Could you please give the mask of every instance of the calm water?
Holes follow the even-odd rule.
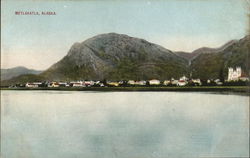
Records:
[[[249,117],[248,96],[243,96],[200,93],[164,92],[74,92],[52,91],[1,91],[1,153],[3,158],[117,158],[155,158],[178,157],[232,157],[249,156]]]

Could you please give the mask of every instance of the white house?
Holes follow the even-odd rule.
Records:
[[[83,82],[85,86],[92,86],[96,83],[93,81],[85,81]]]
[[[221,79],[215,79],[214,82],[218,85],[222,85],[223,83],[219,80]]]
[[[187,81],[183,80],[179,80],[177,84],[177,86],[183,86],[187,85]]]
[[[178,81],[177,86],[183,86],[187,85],[188,81],[187,83],[188,78],[185,76],[181,77]]]
[[[146,81],[140,80],[142,81],[135,81],[135,83],[133,84],[138,85],[146,85]]]
[[[167,85],[166,86],[170,84],[172,82],[169,80],[164,80],[163,85]]]
[[[30,83],[26,83],[25,87],[32,88],[36,88],[40,86],[38,84]]]
[[[183,76],[178,80],[182,80],[187,81],[189,79],[185,76]]]
[[[132,85],[136,84],[135,83],[135,81],[133,80],[128,80],[127,84]]]
[[[211,82],[211,80],[209,78],[207,81],[207,84],[210,84]]]
[[[152,85],[160,85],[160,80],[154,79],[150,80],[149,79],[149,84]]]
[[[73,86],[71,87],[85,87],[85,86],[84,82],[80,81],[76,81],[78,82],[71,82],[69,83]]]
[[[202,85],[201,80],[199,79],[192,79],[192,82],[197,85]]]
[[[173,85],[177,85],[178,84],[178,80],[176,80],[173,78],[171,78],[171,84]]]

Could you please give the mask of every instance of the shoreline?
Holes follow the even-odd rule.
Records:
[[[1,90],[45,90],[64,91],[170,91],[189,92],[230,92],[241,93],[245,93],[249,95],[250,90],[248,86],[214,86],[206,87],[208,86],[200,87],[164,87],[160,86],[162,87],[64,87],[50,88],[46,87],[30,88],[25,87],[7,88],[1,88]]]

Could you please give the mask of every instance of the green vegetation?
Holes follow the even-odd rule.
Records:
[[[204,80],[209,79],[221,79],[223,82],[226,77],[227,77],[228,73],[228,67],[233,67],[240,66],[245,73],[248,74],[250,69],[249,64],[248,64],[250,60],[250,42],[249,37],[245,37],[247,38],[243,39],[236,43],[228,47],[224,50],[218,53],[209,53],[201,54],[193,60],[190,69],[194,78],[200,78]]]
[[[50,80],[59,80],[68,81],[84,79],[92,78],[94,77],[94,73],[90,67],[85,65],[79,66],[75,64],[73,64],[71,60],[69,58],[65,57],[59,62],[61,63],[57,63],[56,68],[57,69],[49,69],[43,73],[41,74],[45,79]]]
[[[159,87],[91,87],[77,88],[73,87],[69,88],[65,87],[51,88],[44,87],[36,88],[1,88],[1,90],[53,90],[72,91],[167,91],[194,92],[225,92],[240,93],[244,95],[249,95],[249,87],[245,86],[214,86],[206,87],[208,86],[200,87],[170,87],[163,86]]]

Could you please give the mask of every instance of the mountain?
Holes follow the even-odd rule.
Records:
[[[238,42],[238,40],[232,40],[230,41],[218,48],[214,48],[204,47],[197,49],[190,53],[188,52],[179,51],[175,52],[175,53],[181,57],[182,57],[190,61],[190,62],[201,54],[212,53],[216,53],[220,52],[224,50],[230,46]]]
[[[161,80],[173,78],[178,78],[185,74],[188,77],[205,79],[215,79],[219,78],[224,80],[227,76],[228,67],[233,67],[240,66],[242,69],[248,76],[250,68],[248,64],[250,60],[249,51],[250,53],[250,36],[247,36],[239,40],[233,40],[218,48],[212,48],[204,47],[196,50],[191,53],[181,52],[173,52],[158,45],[154,44],[142,39],[136,38],[121,34],[109,33],[95,36],[80,43],[73,44],[66,56],[39,75],[23,75],[15,77],[10,80],[1,81],[1,86],[16,83],[21,83],[46,80],[64,80],[68,81],[73,80],[81,80],[86,79],[97,80],[101,80],[105,79],[110,80],[127,80],[131,79],[136,80],[146,80],[155,78]]]
[[[228,67],[233,67],[240,66],[243,70],[243,72],[247,75],[249,75],[249,71],[250,69],[249,65],[250,57],[249,52],[250,54],[250,37],[249,35],[239,40],[232,40],[230,41],[218,48],[213,48],[203,47],[196,50],[190,53],[186,52],[182,52],[180,51],[175,53],[181,57],[189,61],[189,71],[193,78],[200,78],[204,80],[209,79],[213,79],[218,78],[222,80],[226,79],[226,78],[228,74]]]
[[[171,51],[142,39],[136,38],[121,34],[111,33],[106,34],[100,34],[81,43],[75,43],[70,49],[65,57],[40,75],[52,80],[69,80],[90,79],[101,80],[106,79],[110,80],[147,79],[157,78],[160,79],[165,79],[173,77],[177,78],[182,75],[187,74],[188,70],[187,66],[188,62],[187,60],[180,57]]]
[[[245,74],[249,76],[249,72],[250,68],[249,66],[250,56],[250,36],[247,36],[239,40],[235,40],[217,49],[206,49],[206,51],[200,49],[195,52],[199,52],[197,56],[196,57],[191,59],[190,72],[192,73],[192,77],[201,78],[201,79],[218,78],[222,80],[223,80],[227,77],[228,73],[228,67],[232,67],[235,68],[236,66],[240,66]]]
[[[6,80],[10,79],[14,77],[16,77],[20,75],[29,74],[38,74],[42,72],[42,71],[35,70],[26,68],[27,67],[18,66],[20,67],[16,67],[7,69],[1,69],[1,80]]]

